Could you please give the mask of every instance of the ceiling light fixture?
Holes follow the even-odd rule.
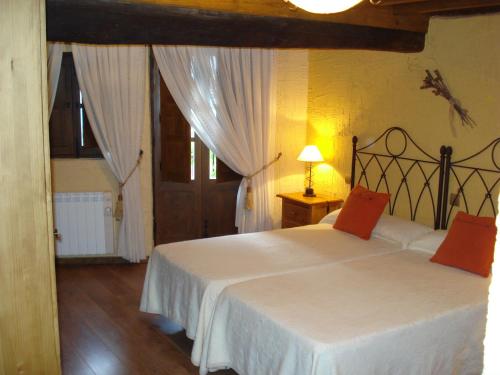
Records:
[[[312,13],[326,14],[342,12],[353,7],[358,4],[362,2],[362,0],[284,0],[285,2],[289,2],[302,9]]]

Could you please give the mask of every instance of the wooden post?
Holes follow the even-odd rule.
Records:
[[[55,285],[49,148],[48,139],[48,127],[45,19],[45,0],[0,0],[0,212],[0,374],[60,374],[59,342]]]

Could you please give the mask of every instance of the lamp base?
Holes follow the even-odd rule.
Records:
[[[316,193],[315,195],[314,190],[313,188],[306,188],[305,191],[306,192],[302,195],[305,197],[316,197]]]

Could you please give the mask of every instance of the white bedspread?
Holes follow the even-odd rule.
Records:
[[[489,280],[473,274],[429,262],[429,255],[414,251],[406,251],[324,266],[310,270],[259,279],[230,286],[219,297],[202,358],[201,373],[230,366],[241,375],[347,375],[480,374],[482,367],[482,343],[484,334]]]
[[[187,336],[195,340],[192,356],[193,363],[199,364],[205,333],[209,326],[217,298],[223,289],[229,285],[251,279],[290,272],[309,267],[387,253],[401,250],[399,246],[380,239],[362,240],[349,234],[335,230],[328,224],[318,224],[303,227],[182,242],[157,246],[150,257],[140,307],[141,311],[161,314],[185,328]]]

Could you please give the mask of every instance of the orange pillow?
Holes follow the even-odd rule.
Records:
[[[367,240],[370,239],[371,233],[373,229],[376,225],[386,206],[390,199],[390,194],[373,192],[359,185],[352,190],[339,214],[333,228],[350,233]]]
[[[491,217],[478,217],[466,214],[465,212],[458,212],[446,237],[434,256],[430,260],[433,262],[454,267],[478,274],[484,277],[489,277],[491,266],[493,262],[495,238],[496,234],[495,219]]]

